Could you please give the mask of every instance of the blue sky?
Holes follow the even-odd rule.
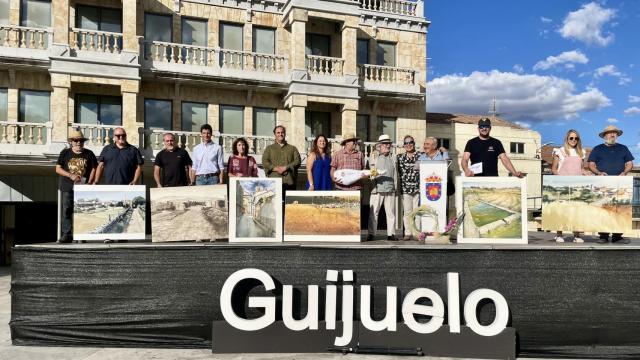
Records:
[[[640,43],[640,1],[634,0],[605,1],[543,0],[528,1],[500,0],[481,1],[473,0],[425,0],[425,16],[431,23],[427,37],[427,110],[431,112],[487,114],[495,95],[501,117],[528,127],[541,133],[543,141],[561,144],[566,131],[571,128],[579,130],[585,146],[594,146],[602,142],[597,134],[608,125],[614,124],[625,132],[619,141],[628,146],[636,158],[636,163],[640,163]]]

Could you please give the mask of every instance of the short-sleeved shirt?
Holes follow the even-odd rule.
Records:
[[[69,148],[62,150],[57,161],[57,165],[59,165],[66,171],[72,174],[79,175],[84,178],[85,183],[88,179],[92,170],[97,167],[97,160],[93,152],[87,149],[83,149],[79,155],[75,153]],[[74,183],[69,177],[60,176],[59,181],[59,189],[62,191],[72,191]]]
[[[500,141],[492,137],[485,140],[480,139],[479,137],[475,137],[467,142],[464,152],[470,152],[470,160],[471,164],[482,163],[482,173],[478,174],[474,176],[498,176],[498,157],[503,153],[505,153],[504,147]]]
[[[161,150],[156,156],[154,164],[162,169],[161,174],[161,185],[164,187],[179,186],[185,186],[189,184],[186,170],[187,166],[192,166],[192,161],[188,153],[183,148],[177,148],[173,151],[168,151],[165,149]]]
[[[627,146],[620,144],[609,145],[601,144],[593,148],[589,156],[588,162],[594,162],[598,170],[612,176],[621,174],[624,170],[626,161],[627,162],[635,160]]]
[[[353,152],[348,152],[343,148],[335,153],[332,157],[332,160],[330,166],[336,170],[346,169],[359,170],[364,170],[364,157],[363,153],[357,150]],[[349,185],[345,185],[335,184],[335,188],[342,190],[360,190],[362,187],[361,181],[358,181],[353,184]]]
[[[127,143],[124,148],[120,149],[115,144],[111,144],[104,147],[99,157],[98,161],[104,163],[104,183],[112,185],[126,185],[131,183],[134,178],[137,166],[144,163],[141,153],[137,148]]]

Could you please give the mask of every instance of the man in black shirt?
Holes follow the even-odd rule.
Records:
[[[187,177],[191,170],[192,165],[192,161],[188,153],[183,148],[178,148],[175,144],[175,136],[171,133],[166,133],[163,137],[164,149],[159,152],[155,157],[154,170],[154,178],[158,187],[187,186],[190,182]]]
[[[61,234],[58,243],[66,243],[72,241],[73,196],[73,188],[74,184],[91,183],[95,174],[97,163],[96,157],[92,151],[84,148],[84,143],[86,139],[80,130],[73,130],[69,136],[68,140],[71,146],[62,150],[57,161],[55,170],[59,176],[59,188],[61,192],[62,218],[61,216]]]
[[[498,158],[512,175],[522,178],[523,174],[519,171],[517,171],[506,154],[502,144],[499,140],[490,137],[491,125],[490,119],[485,117],[478,122],[478,126],[479,136],[468,141],[465,147],[461,163],[465,176],[498,176]],[[483,171],[475,173],[471,170],[468,163],[470,159],[472,165],[480,163]]]
[[[123,128],[119,127],[114,130],[114,143],[104,147],[98,159],[99,162],[95,177],[94,184],[99,182],[103,171],[105,176],[104,184],[115,185],[132,185],[137,184],[142,174],[142,170],[141,166],[144,162],[140,151],[126,141],[126,133]]]

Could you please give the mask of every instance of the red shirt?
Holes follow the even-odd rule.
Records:
[[[250,156],[243,158],[241,158],[233,154],[228,161],[228,170],[229,174],[237,176],[246,177],[258,177],[258,167],[256,162],[254,158]]]

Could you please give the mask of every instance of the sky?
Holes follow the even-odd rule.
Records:
[[[425,17],[431,22],[427,36],[427,111],[472,114],[488,114],[495,96],[499,117],[540,132],[543,143],[561,144],[568,129],[577,129],[584,146],[594,146],[602,142],[598,135],[607,125],[614,125],[625,132],[618,141],[628,146],[636,159],[636,164],[640,163],[640,39],[640,0],[601,0],[587,1],[561,0],[492,0],[488,1],[468,0],[425,0]]]

